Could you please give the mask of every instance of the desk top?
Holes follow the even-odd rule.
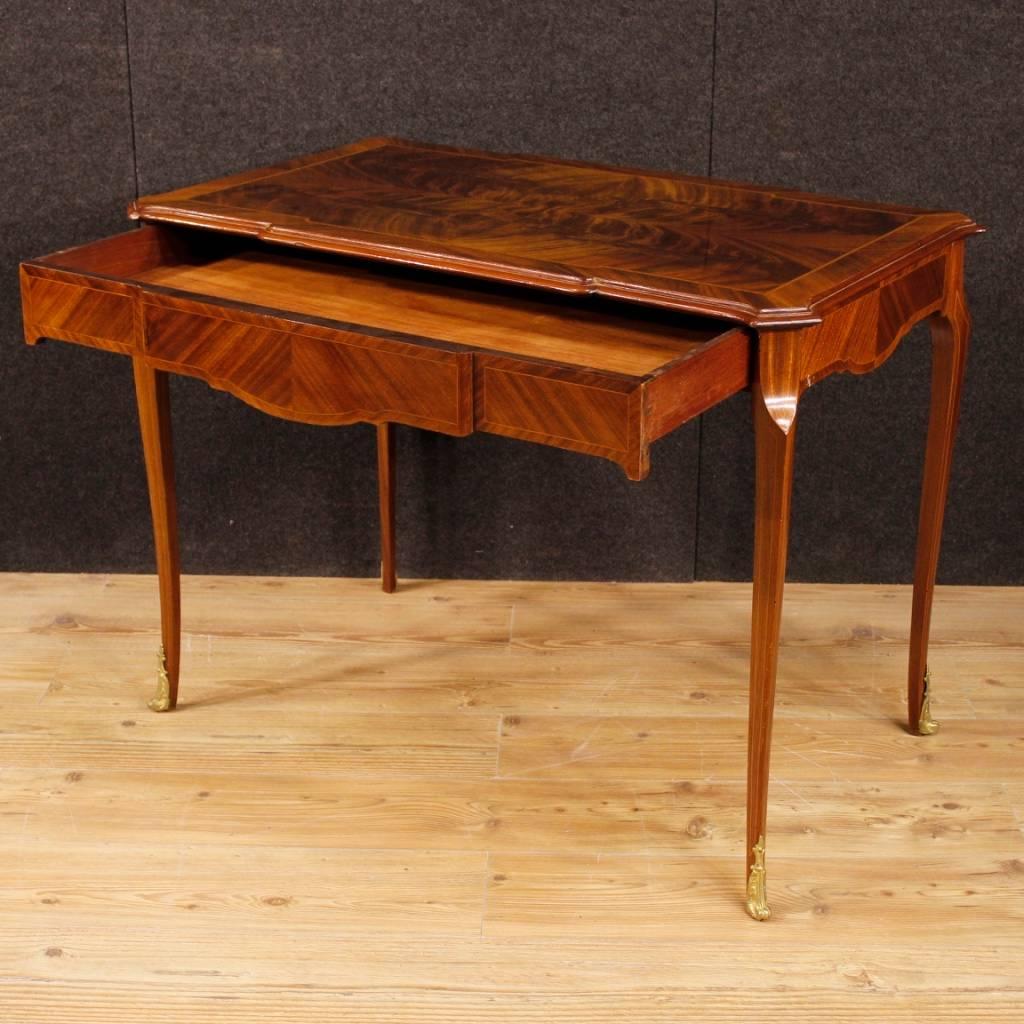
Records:
[[[128,211],[133,218],[196,225],[288,244],[416,265],[575,293],[594,293],[725,318],[758,326],[818,323],[824,313],[924,254],[982,229],[964,214],[864,202],[702,178],[519,155],[506,155],[379,138],[135,201]]]

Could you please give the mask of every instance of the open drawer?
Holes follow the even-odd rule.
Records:
[[[131,355],[164,370],[196,376],[271,414],[310,423],[397,422],[455,435],[481,430],[585,452],[617,461],[634,480],[647,475],[649,443],[750,383],[749,338],[745,330],[721,322],[592,296],[569,295],[282,247],[198,229],[148,226],[21,265],[25,339],[57,338]]]

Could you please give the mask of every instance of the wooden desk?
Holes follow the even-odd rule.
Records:
[[[933,331],[932,396],[917,547],[908,680],[909,727],[922,735],[934,732],[926,657],[932,595],[970,323],[963,291],[963,239],[981,229],[962,214],[867,203],[669,174],[371,139],[351,146],[134,202],[129,214],[148,223],[141,229],[25,263],[21,267],[26,340],[57,337],[132,357],[155,532],[162,622],[158,693],[149,707],[169,711],[177,701],[180,646],[179,567],[167,374],[194,375],[275,416],[320,424],[377,423],[383,585],[395,589],[393,422],[455,435],[485,431],[614,460],[635,481],[647,476],[651,443],[739,390],[752,390],[756,442],[756,514],[748,748],[747,909],[758,921],[768,918],[764,862],[768,773],[798,401],[805,388],[835,371],[866,372],[882,364],[913,324],[928,317]]]

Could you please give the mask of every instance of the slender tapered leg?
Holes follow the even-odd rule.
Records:
[[[158,653],[158,681],[156,694],[148,705],[153,711],[168,711],[176,707],[180,661],[180,571],[168,383],[168,375],[135,358],[134,369],[136,392],[153,524],[160,599],[162,645]]]
[[[379,506],[381,549],[381,574],[383,591],[392,594],[396,588],[395,547],[395,508],[394,499],[395,483],[394,432],[392,423],[382,423],[377,426],[377,443]]]
[[[757,920],[765,920],[771,915],[767,902],[764,865],[768,783],[778,648],[788,540],[795,437],[795,419],[788,422],[785,432],[770,414],[759,385],[753,388],[753,410],[756,446],[756,500],[748,735],[747,826],[746,838],[747,866],[747,910]]]
[[[939,728],[931,715],[927,657],[933,596],[951,465],[970,330],[970,321],[962,291],[962,266],[955,261],[951,280],[946,286],[951,290],[946,310],[931,319],[932,356],[931,404],[920,508],[914,581],[908,681],[908,714],[910,731],[925,735],[933,733]]]

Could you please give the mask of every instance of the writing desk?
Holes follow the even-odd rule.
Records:
[[[57,338],[127,355],[132,358],[156,542],[162,632],[155,711],[170,711],[177,701],[180,648],[179,566],[167,374],[194,375],[272,415],[317,424],[376,423],[384,589],[395,589],[393,423],[456,435],[485,431],[614,460],[633,481],[647,476],[651,443],[740,390],[752,392],[756,449],[756,507],[748,746],[746,905],[754,919],[768,918],[764,862],[769,759],[798,402],[805,388],[835,371],[868,372],[885,361],[912,325],[927,317],[932,327],[932,387],[914,582],[908,685],[909,727],[920,734],[934,733],[926,659],[933,588],[970,324],[963,290],[963,241],[980,228],[962,214],[853,201],[692,177],[370,138],[354,145],[134,202],[128,211],[142,228],[26,263],[21,266],[25,339]]]

